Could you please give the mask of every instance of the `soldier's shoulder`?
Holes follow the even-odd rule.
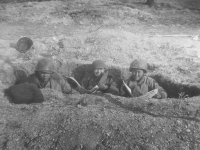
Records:
[[[145,77],[147,80],[154,81],[154,79],[152,77],[146,76]]]
[[[64,82],[64,78],[60,73],[54,72],[51,76],[51,78],[59,83],[62,82]]]
[[[61,78],[62,77],[61,74],[60,74],[56,72],[55,72],[51,74],[51,77],[56,78]]]
[[[157,82],[152,78],[148,76],[144,77],[146,78],[146,82],[150,84]]]

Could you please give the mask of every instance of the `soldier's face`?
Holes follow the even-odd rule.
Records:
[[[135,69],[131,69],[132,78],[137,81],[141,79],[144,75],[144,71],[143,70]]]
[[[51,75],[50,73],[42,72],[38,72],[38,76],[40,81],[45,82],[46,82],[50,79]]]
[[[105,70],[104,68],[97,68],[99,69],[94,69],[94,75],[97,77],[102,76],[104,74]]]

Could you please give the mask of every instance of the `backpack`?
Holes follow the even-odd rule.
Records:
[[[34,84],[25,82],[20,84],[11,86],[7,89],[6,88],[4,92],[4,96],[6,96],[11,103],[18,104],[25,104],[36,103],[40,103],[44,101],[44,98],[42,93],[38,87]]]

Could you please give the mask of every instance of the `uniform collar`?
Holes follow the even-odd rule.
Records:
[[[42,83],[38,78],[36,74],[34,74],[34,75],[39,87],[42,88],[44,88],[49,82],[51,85],[51,81],[52,77],[51,75],[49,79],[46,83]]]
[[[100,80],[103,75],[96,77],[94,74],[92,75],[94,80]]]
[[[141,76],[141,79],[138,81],[133,80],[131,76],[131,81],[138,82],[136,83],[140,85],[143,84],[145,81],[147,76],[145,74],[142,78]]]

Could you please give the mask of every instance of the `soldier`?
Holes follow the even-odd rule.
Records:
[[[138,97],[145,94],[146,93],[152,90],[157,89],[158,89],[158,93],[154,96],[154,98],[163,99],[163,98],[167,98],[167,94],[163,88],[159,86],[157,82],[153,79],[149,77],[146,75],[147,71],[147,63],[142,60],[138,59],[135,59],[130,65],[129,71],[131,72],[131,76],[126,82],[126,83],[131,90],[131,94],[130,94],[124,85],[120,88],[120,94],[121,96],[130,97]]]
[[[82,79],[81,83],[84,88],[88,90],[89,90],[93,89],[97,84],[99,88],[97,92],[108,93],[110,93],[114,95],[118,95],[119,93],[119,91],[117,87],[116,88],[116,83],[114,82],[113,77],[107,70],[106,64],[101,60],[95,60],[92,64],[93,73],[88,74]]]
[[[26,80],[24,82],[32,83],[36,85],[39,89],[46,88],[48,88],[56,90],[67,94],[72,93],[72,90],[70,86],[67,81],[65,81],[61,75],[56,72],[55,67],[52,61],[46,58],[40,59],[35,69],[35,73],[32,74],[28,76]]]

